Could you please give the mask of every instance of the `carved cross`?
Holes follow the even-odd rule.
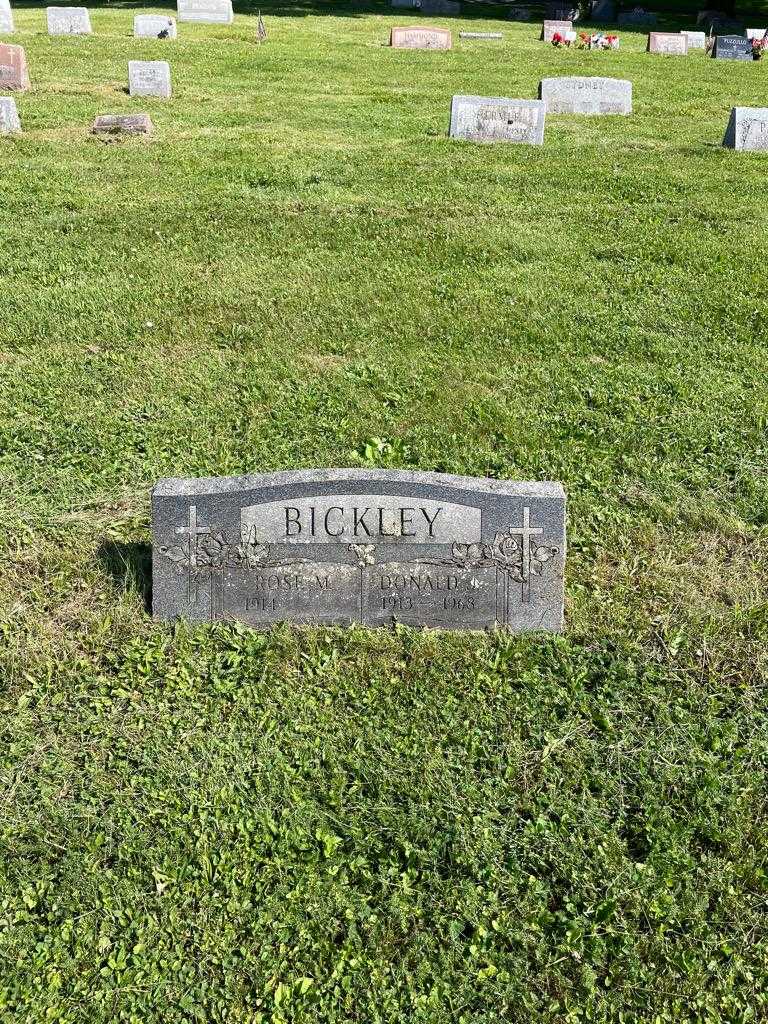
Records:
[[[192,570],[196,567],[197,542],[198,536],[211,533],[210,528],[198,526],[197,521],[197,509],[196,505],[190,505],[189,512],[188,525],[183,527],[179,527],[174,530],[176,534],[189,536],[189,565]]]

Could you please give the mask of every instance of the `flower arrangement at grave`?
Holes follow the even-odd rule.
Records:
[[[768,49],[768,38],[764,36],[759,38],[754,38],[751,40],[752,48],[752,56],[754,60],[759,60],[762,58],[764,50]]]
[[[619,36],[612,34],[604,34],[600,32],[592,34],[585,32],[580,32],[577,46],[579,49],[600,50],[615,49],[619,49]]]
[[[569,47],[570,45],[570,40],[568,40],[559,32],[554,32],[551,41],[553,46],[557,48],[564,46]]]

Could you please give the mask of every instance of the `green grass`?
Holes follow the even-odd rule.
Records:
[[[239,13],[232,28],[182,25],[176,43],[132,40],[132,7],[94,8],[92,38],[48,39],[41,6],[16,9],[17,41],[26,47],[34,90],[18,97],[25,135],[0,141],[0,823],[0,1020],[18,1022],[418,1022],[468,1024],[503,1021],[746,1022],[767,1019],[768,532],[765,157],[720,148],[731,105],[764,105],[768,65],[645,55],[645,36],[622,31],[619,53],[562,52],[538,42],[537,26],[481,19],[433,19],[455,27],[452,53],[394,52],[384,46],[391,25],[422,20],[375,7],[262,5],[270,42],[255,46],[255,17]],[[167,627],[148,618],[149,488],[158,477],[363,464],[563,482],[569,493],[568,632],[555,639],[406,632]],[[548,117],[544,148],[460,145],[445,138],[452,93],[533,97],[544,74],[610,74],[633,79],[636,111],[630,118]],[[127,97],[127,60],[143,55],[171,60],[175,96],[169,103]],[[95,114],[147,109],[157,127],[153,139],[106,145],[88,135]],[[458,29],[504,31],[504,42],[458,42]]]

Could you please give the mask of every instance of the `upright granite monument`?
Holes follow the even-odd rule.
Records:
[[[570,20],[548,20],[543,21],[540,39],[551,43],[555,34],[565,37],[565,33],[573,30],[573,22]]]
[[[192,22],[214,24],[232,24],[234,17],[232,4],[231,0],[177,0],[177,17],[180,22]]]
[[[559,114],[566,113],[596,115],[621,114],[630,114],[632,110],[632,85],[631,81],[602,77],[587,77],[573,76],[543,79],[539,86],[539,98],[545,102],[547,113]]]
[[[543,145],[546,107],[541,100],[510,99],[506,98],[457,95],[452,98],[451,117],[449,133],[451,137],[476,142],[508,142],[535,145]]]
[[[175,18],[162,15],[145,15],[134,16],[134,36],[140,38],[177,39],[177,26]]]
[[[0,44],[0,91],[22,91],[30,89],[30,82],[25,51],[21,46],[6,44]]]
[[[92,33],[90,18],[88,9],[84,7],[74,7],[52,6],[46,9],[48,34],[53,35],[86,35]]]
[[[15,99],[11,97],[0,97],[0,135],[7,135],[16,134],[21,132],[21,125],[18,113]]]
[[[723,143],[725,147],[738,150],[763,152],[768,151],[768,108],[734,107],[731,112]]]
[[[167,99],[171,97],[171,76],[169,63],[165,61],[145,61],[131,60],[129,64],[129,92],[131,96],[153,97]]]
[[[10,0],[0,0],[0,33],[8,34],[14,32],[14,23],[13,16],[10,4]]]
[[[339,469],[287,472],[234,478],[162,479],[152,493],[153,615],[164,620],[183,617],[194,622],[236,619],[258,626],[278,622],[381,625],[396,623],[454,629],[484,629],[498,625],[514,631],[561,630],[563,623],[563,580],[565,553],[565,494],[560,483],[521,483],[420,472]]]
[[[744,61],[750,61],[754,60],[752,42],[744,36],[728,35],[718,35],[715,39],[715,43],[712,55],[717,59],[726,59]]]
[[[449,29],[421,27],[392,27],[390,34],[390,46],[394,48],[421,49],[433,49],[448,50],[452,48],[452,35]]]
[[[651,32],[648,37],[647,52],[666,55],[687,55],[688,49],[688,40],[686,35],[681,32],[676,33],[656,32]]]

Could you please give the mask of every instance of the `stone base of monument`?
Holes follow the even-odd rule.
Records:
[[[8,135],[20,133],[22,129],[15,100],[11,97],[0,97],[0,135]]]
[[[768,152],[768,108],[736,107],[732,109],[722,146],[738,150],[760,152]]]
[[[161,480],[152,492],[153,576],[153,611],[155,618],[196,622],[238,620],[259,627],[286,620],[293,623],[380,626],[400,624],[458,630],[560,631],[563,625],[563,579],[565,559],[565,492],[556,482],[517,482],[407,471],[331,469],[224,478]]]
[[[105,141],[117,141],[120,137],[152,134],[154,127],[148,114],[144,113],[133,114],[113,115],[109,114],[96,116],[92,129],[92,133],[100,137]]]

